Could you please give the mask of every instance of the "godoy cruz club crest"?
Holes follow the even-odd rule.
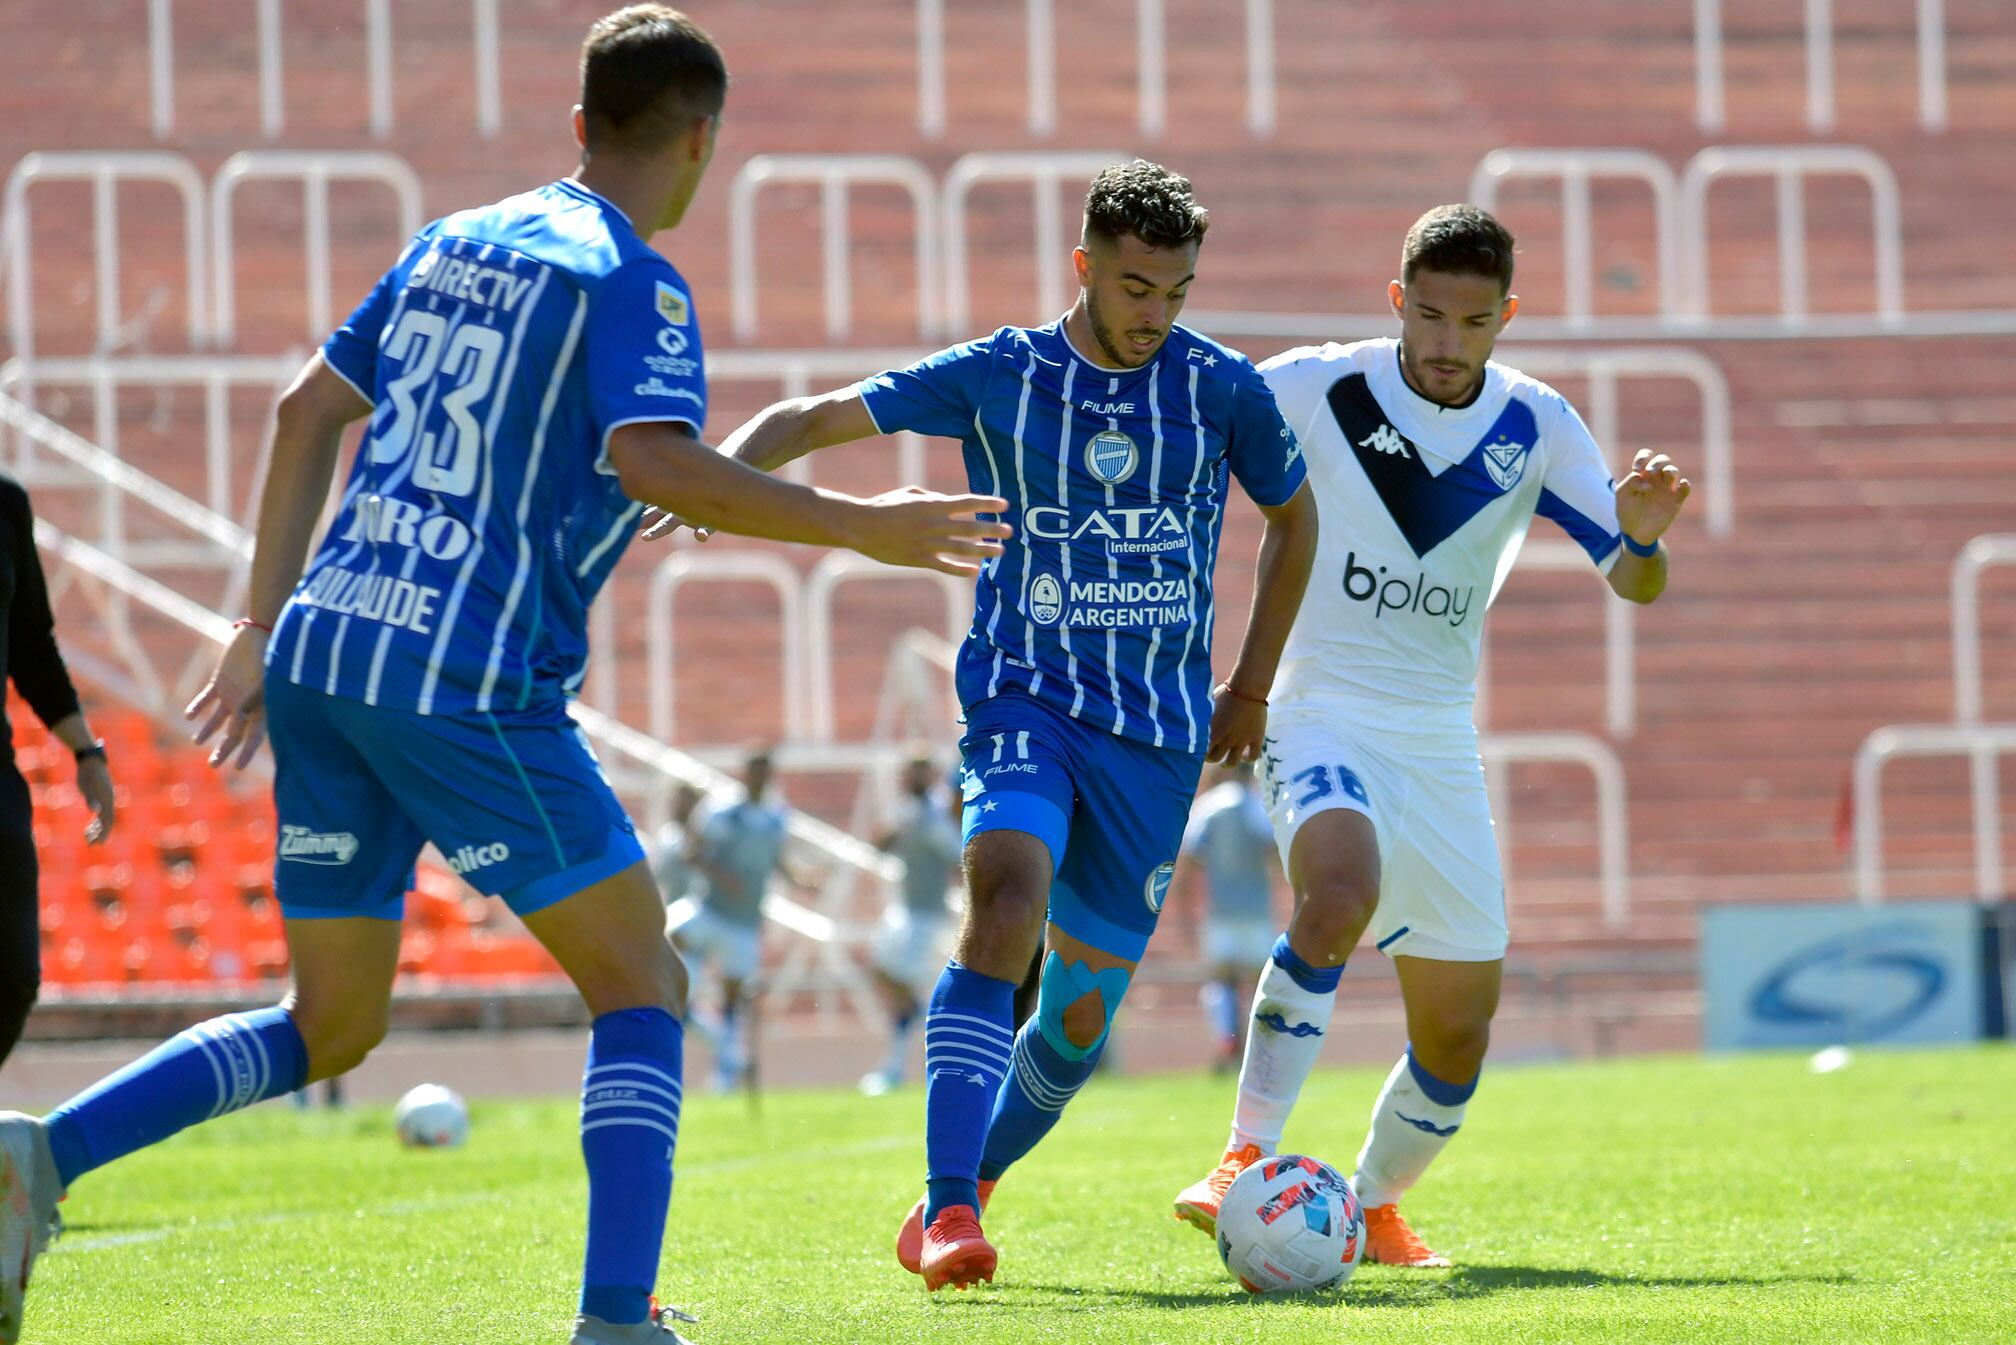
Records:
[[[1138,465],[1139,452],[1131,438],[1117,430],[1106,430],[1095,435],[1087,444],[1085,459],[1088,470],[1100,481],[1108,485],[1117,485],[1130,477]]]

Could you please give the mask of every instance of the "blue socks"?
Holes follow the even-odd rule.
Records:
[[[1313,994],[1328,994],[1334,991],[1340,982],[1344,967],[1343,963],[1327,968],[1317,967],[1307,962],[1294,951],[1287,934],[1283,932],[1272,949],[1271,961],[1280,967],[1300,988]]]
[[[989,1118],[1008,1067],[1012,1040],[1014,983],[979,974],[951,960],[936,985],[925,1021],[927,1198],[924,1218],[927,1228],[942,1208],[962,1204],[978,1209],[977,1179]]]
[[[978,1173],[979,1180],[997,1181],[1010,1165],[1028,1153],[1054,1127],[1064,1107],[1093,1073],[1109,1037],[1103,1036],[1082,1060],[1068,1059],[1049,1045],[1033,1017],[1016,1035],[1010,1072],[996,1100]]]
[[[303,1087],[308,1074],[307,1052],[289,1014],[278,1007],[216,1018],[194,1026],[74,1098],[45,1118],[60,1180],[67,1188],[77,1177],[136,1150],[161,1141],[187,1127]]]
[[[582,1093],[581,1144],[588,1175],[588,1225],[580,1312],[617,1325],[644,1322],[657,1274],[672,1183],[672,1165],[682,1098],[683,1032],[680,1022],[661,1008],[636,1008],[607,1013],[593,1020]]]

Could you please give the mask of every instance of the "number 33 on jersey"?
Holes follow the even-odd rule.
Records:
[[[570,180],[429,224],[322,350],[325,361],[375,407],[333,525],[281,617],[268,653],[269,668],[291,681],[333,694],[426,714],[551,708],[578,687],[586,665],[586,611],[629,540],[639,507],[625,496],[605,458],[610,431],[640,421],[680,421],[698,436],[708,403],[700,331],[687,286],[674,268],[640,239],[617,207]]]

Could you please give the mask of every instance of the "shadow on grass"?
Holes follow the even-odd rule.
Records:
[[[1853,1284],[1853,1277],[1842,1274],[1718,1275],[1678,1276],[1616,1274],[1587,1269],[1506,1265],[1465,1265],[1446,1272],[1360,1273],[1342,1289],[1313,1296],[1309,1300],[1359,1308],[1419,1306],[1438,1301],[1464,1300],[1517,1291],[1590,1288],[1655,1289],[1735,1287],[1754,1288],[1796,1283],[1834,1285]],[[1181,1308],[1241,1302],[1279,1302],[1288,1300],[1241,1295],[1230,1284],[1213,1291],[1161,1290],[1023,1282],[1014,1287],[1081,1301],[1122,1302],[1147,1307]]]

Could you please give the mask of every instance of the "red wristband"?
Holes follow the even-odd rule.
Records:
[[[1239,692],[1227,681],[1219,684],[1226,693],[1234,698],[1266,707],[1270,703],[1264,698],[1255,698]]]
[[[248,616],[240,618],[233,623],[234,630],[241,629],[248,627],[256,628],[270,635],[273,633],[273,627],[266,623],[261,622]]]

